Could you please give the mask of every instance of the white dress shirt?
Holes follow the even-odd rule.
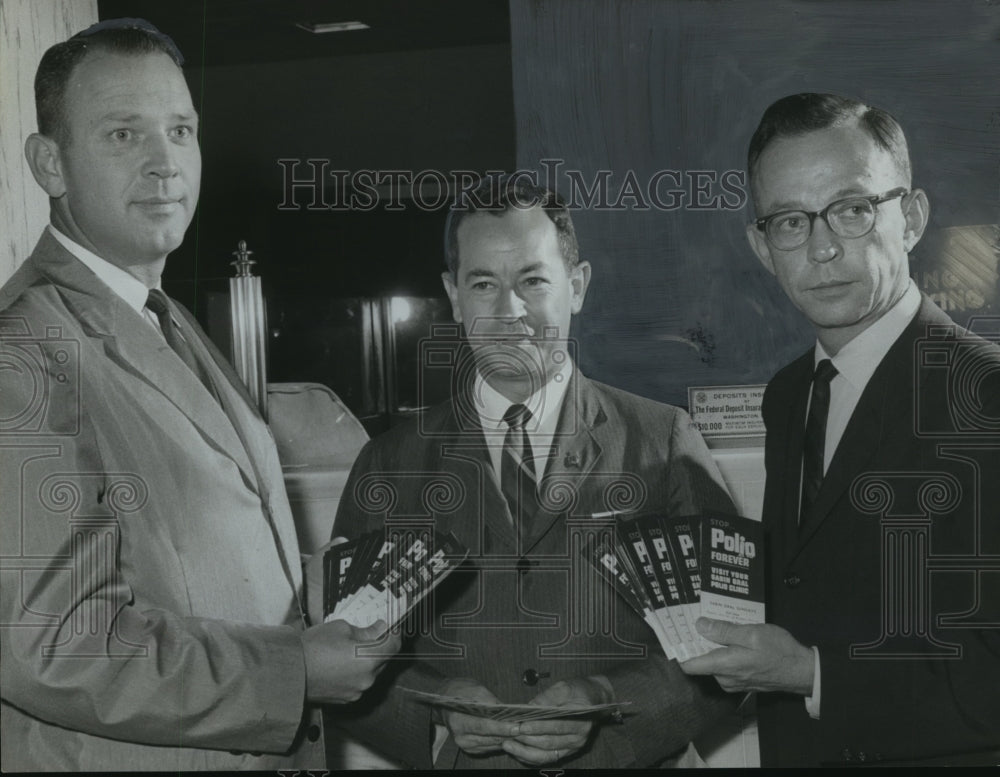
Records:
[[[830,402],[825,434],[823,470],[825,474],[862,394],[873,374],[892,346],[917,314],[922,298],[912,278],[903,296],[889,311],[841,348],[835,357],[830,357],[818,340],[815,346],[814,366],[824,359],[830,359],[838,372],[830,383]],[[813,646],[815,671],[812,696],[806,698],[806,708],[811,717],[818,719],[820,715],[821,684],[819,650]]]
[[[871,377],[891,347],[916,315],[921,303],[920,293],[911,278],[905,293],[893,308],[841,348],[835,357],[830,357],[818,341],[815,347],[814,366],[824,359],[830,359],[838,372],[830,383],[830,402],[826,430],[823,469],[825,473],[861,396]]]
[[[149,292],[145,284],[121,268],[103,259],[67,236],[50,224],[47,228],[52,236],[70,253],[87,267],[106,285],[132,308],[141,315],[160,333],[161,329],[157,316],[145,307]],[[159,281],[155,288],[160,289]]]
[[[537,482],[543,477],[554,437],[560,411],[572,371],[572,362],[567,360],[560,371],[523,403],[531,413],[531,418],[525,429],[531,447]],[[477,372],[473,397],[488,448],[494,473],[499,484],[501,476],[502,451],[508,427],[503,417],[513,402],[495,389]]]

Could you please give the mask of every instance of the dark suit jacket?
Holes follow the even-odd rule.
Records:
[[[818,645],[821,661],[821,720],[809,718],[801,696],[762,693],[758,705],[763,766],[789,766],[828,763],[918,760],[996,748],[1000,743],[1000,594],[996,557],[1000,550],[1000,351],[993,345],[967,335],[925,297],[916,318],[892,346],[868,384],[838,446],[810,515],[797,525],[803,429],[813,367],[813,350],[779,372],[769,384],[762,405],[767,430],[764,517],[770,567],[767,617],[807,645]]]
[[[623,724],[603,723],[586,751],[564,762],[569,767],[615,767],[653,765],[678,750],[732,705],[712,678],[691,679],[663,655],[650,628],[620,600],[582,557],[580,544],[603,524],[592,515],[613,510],[661,510],[677,516],[709,510],[731,513],[735,511],[703,441],[684,412],[591,381],[576,372],[570,383],[558,423],[555,450],[539,489],[554,500],[534,516],[530,540],[519,551],[506,502],[497,484],[475,410],[464,395],[431,410],[425,416],[372,440],[360,454],[343,494],[335,532],[350,537],[405,516],[421,516],[440,530],[453,531],[472,552],[467,567],[452,574],[439,588],[429,611],[410,620],[430,624],[410,645],[410,663],[398,662],[383,673],[383,682],[354,710],[335,711],[337,721],[403,764],[430,767],[430,710],[398,691],[398,685],[436,691],[448,677],[474,677],[503,701],[524,703],[556,681],[595,674],[608,675],[619,701],[630,701]],[[474,759],[452,749],[436,765],[460,768],[515,768],[521,765],[504,754]],[[537,685],[524,684],[526,669],[543,675]]]
[[[3,543],[0,613],[2,760],[3,770],[109,771],[274,768],[296,764],[288,752],[302,728],[305,682],[298,597],[301,577],[295,533],[273,440],[232,372],[183,309],[176,307],[186,337],[209,369],[225,408],[221,407],[150,325],[46,232],[34,252],[0,292],[0,518]],[[323,765],[322,739],[303,744],[301,764]]]

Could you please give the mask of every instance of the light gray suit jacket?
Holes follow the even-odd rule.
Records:
[[[0,680],[3,770],[164,770],[270,768],[298,763],[289,751],[297,750],[307,765],[323,766],[322,738],[315,714],[305,712],[305,668],[299,633],[303,627],[299,597],[301,574],[295,532],[272,437],[232,372],[186,311],[176,306],[183,332],[210,371],[224,405],[219,405],[152,327],[46,232],[30,258],[0,292],[0,452],[2,551],[0,558]]]

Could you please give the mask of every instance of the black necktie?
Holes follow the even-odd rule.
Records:
[[[508,504],[520,537],[525,538],[530,534],[530,521],[538,506],[536,494],[536,483],[532,450],[525,426],[532,416],[529,410],[523,404],[514,404],[506,412],[503,419],[508,426],[501,457],[501,487]]]
[[[826,428],[829,410],[830,394],[830,383],[838,373],[831,360],[823,359],[818,364],[814,374],[803,448],[803,467],[800,514],[799,523],[801,527],[805,518],[819,491],[824,474],[823,466],[825,447]]]
[[[157,289],[151,289],[145,306],[157,316],[165,340],[170,347],[203,383],[208,391],[218,400],[215,388],[206,370],[196,356],[190,345],[180,333],[173,320],[168,302],[168,298],[165,293]]]

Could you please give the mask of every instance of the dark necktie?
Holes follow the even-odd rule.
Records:
[[[530,412],[523,404],[514,404],[506,412],[503,419],[508,425],[501,457],[501,487],[520,537],[525,539],[530,533],[530,522],[538,506],[536,494],[536,483],[532,450],[525,426],[532,417]]]
[[[826,428],[829,411],[830,395],[830,383],[838,373],[830,359],[822,359],[817,366],[813,378],[810,402],[803,446],[803,469],[799,523],[801,527],[819,491],[824,475],[823,467],[825,446]]]
[[[174,323],[167,297],[165,293],[157,289],[151,289],[145,306],[157,316],[164,338],[170,347],[201,381],[209,392],[218,400],[215,388],[206,370],[196,356],[190,345],[184,338]]]

